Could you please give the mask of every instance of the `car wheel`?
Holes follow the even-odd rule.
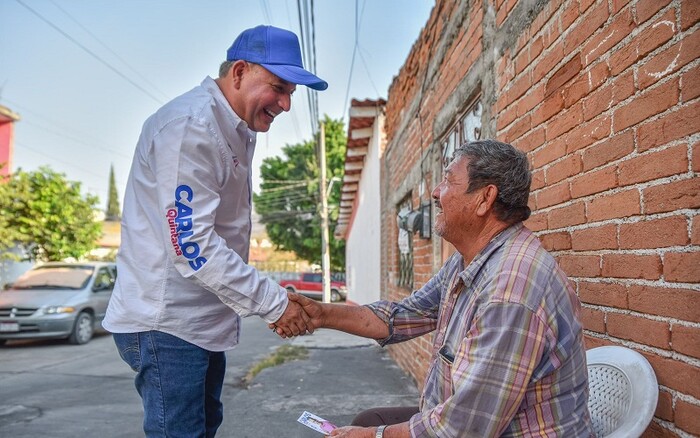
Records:
[[[90,341],[94,333],[93,316],[86,312],[81,312],[76,319],[74,326],[73,331],[68,339],[71,344],[78,345],[84,344]]]
[[[342,297],[338,291],[333,289],[332,291],[331,289],[331,302],[337,302],[341,301]]]
[[[0,339],[0,346],[2,346],[6,344],[7,340],[5,339]]]

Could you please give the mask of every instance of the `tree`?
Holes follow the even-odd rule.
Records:
[[[113,164],[110,168],[109,186],[109,190],[107,206],[106,215],[106,220],[113,221],[118,221],[120,218],[120,209],[117,189],[116,187]]]
[[[42,167],[38,170],[31,172],[18,171],[9,177],[5,183],[0,185],[0,216],[4,222],[0,228],[0,246],[3,250],[17,245],[28,255],[27,259],[45,261],[59,261],[70,257],[79,258],[95,247],[95,242],[101,234],[101,224],[94,220],[98,198],[89,194],[81,196],[80,183],[67,181],[64,175],[53,171],[47,167]]]
[[[261,194],[254,194],[254,207],[266,227],[269,238],[279,249],[292,251],[300,258],[316,264],[321,263],[321,230],[319,190],[319,171],[316,151],[318,142],[314,140],[292,145],[286,145],[283,149],[283,157],[273,157],[265,158],[261,167]],[[325,137],[327,156],[327,170],[328,180],[341,181],[343,174],[347,138],[342,120],[333,120],[325,116]],[[345,241],[333,239],[333,232],[337,223],[340,194],[340,184],[335,183],[328,194],[330,241],[330,262],[332,270],[345,270]]]

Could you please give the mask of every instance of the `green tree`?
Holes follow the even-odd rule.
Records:
[[[111,165],[110,170],[109,184],[108,203],[107,201],[106,219],[112,221],[118,221],[120,218],[120,209],[117,189],[116,186],[114,171],[113,165]]]
[[[282,151],[284,156],[264,158],[261,168],[261,194],[254,194],[255,209],[266,226],[268,237],[279,249],[292,251],[300,258],[316,264],[321,264],[321,233],[319,181],[319,170],[317,158],[317,141],[313,140],[293,145],[286,145]],[[333,120],[325,116],[325,138],[327,158],[327,179],[339,182],[343,176],[347,137],[341,120]],[[341,184],[335,183],[328,194],[330,259],[331,270],[345,270],[345,241],[334,239],[333,233],[337,223]]]
[[[93,195],[80,196],[80,183],[67,181],[64,175],[53,171],[47,167],[42,167],[38,170],[31,172],[18,171],[9,177],[0,190],[0,216],[4,222],[0,228],[0,244],[5,249],[18,244],[31,260],[50,261],[59,261],[70,257],[79,258],[95,247],[95,242],[101,234],[101,224],[94,219],[98,198]]]

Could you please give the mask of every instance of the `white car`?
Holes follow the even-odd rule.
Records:
[[[60,263],[50,262],[34,268],[26,272],[5,290],[0,291],[0,345],[5,344],[8,340],[66,338],[73,344],[86,344],[93,336],[96,325],[103,320],[116,278],[116,267],[115,263],[97,262],[75,263]]]

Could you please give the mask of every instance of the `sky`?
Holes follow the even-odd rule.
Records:
[[[242,30],[262,23],[289,29],[300,35],[296,0],[0,0],[0,104],[19,114],[22,119],[15,124],[13,170],[33,171],[44,165],[65,175],[67,180],[81,182],[84,192],[98,195],[101,209],[106,208],[110,166],[114,167],[116,184],[121,206],[134,148],[144,121],[164,103],[200,84],[206,76],[216,77],[229,45]],[[392,79],[396,76],[429,16],[435,2],[426,0],[315,0],[314,7],[316,74],[330,84],[328,90],[318,93],[318,113],[347,123],[350,100],[386,98]],[[312,135],[306,87],[300,85],[293,98],[291,111],[276,118],[269,132],[259,134],[253,172],[253,190],[257,192],[260,183],[259,168],[264,157],[282,155],[282,146],[310,140]]]

